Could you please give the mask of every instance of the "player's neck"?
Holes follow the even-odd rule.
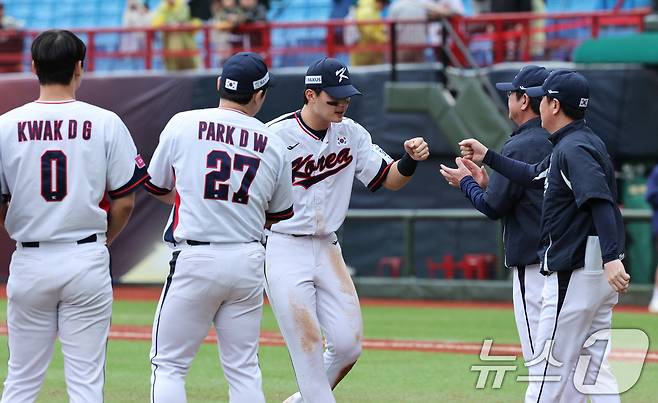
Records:
[[[539,117],[539,116],[533,113],[524,113],[516,122],[515,120],[516,125],[520,127],[529,121]]]
[[[304,123],[311,128],[318,131],[326,130],[330,127],[331,122],[324,119],[320,117],[316,114],[314,114],[308,105],[303,105],[301,112],[301,117]]]
[[[74,85],[70,85],[66,86],[62,85],[40,85],[40,91],[38,101],[47,102],[54,102],[61,101],[74,100],[76,93]]]
[[[250,116],[256,115],[253,112],[251,106],[250,108],[251,103],[246,105],[244,105],[223,99],[220,99],[219,107],[221,108],[230,109],[243,113]]]

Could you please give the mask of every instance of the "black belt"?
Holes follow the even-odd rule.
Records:
[[[80,240],[76,241],[77,244],[84,244],[97,242],[97,236],[98,235],[94,234],[92,235],[87,237]],[[21,242],[22,247],[29,248],[37,248],[40,246],[40,242],[36,241],[37,242]]]
[[[191,240],[186,240],[186,243],[191,246],[197,246],[206,245],[210,245],[210,242],[206,242]]]

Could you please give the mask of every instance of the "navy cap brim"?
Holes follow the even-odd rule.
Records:
[[[511,82],[501,82],[495,84],[496,89],[500,90],[501,91],[508,91],[517,90],[520,88],[516,88]]]
[[[542,86],[538,86],[536,87],[532,87],[526,88],[525,93],[530,97],[540,97],[546,95],[546,92]]]
[[[353,85],[342,85],[344,86],[326,87],[321,88],[326,92],[332,97],[336,99],[343,99],[351,97],[357,95],[361,95],[361,92],[356,89]]]

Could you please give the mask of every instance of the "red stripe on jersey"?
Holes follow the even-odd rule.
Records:
[[[180,196],[178,192],[176,190],[175,195],[175,207],[173,221],[173,227],[172,234],[175,240],[175,231],[178,225],[179,221],[179,214],[180,200]]]
[[[126,188],[125,189],[121,189],[121,191],[112,193],[112,198],[118,198],[124,195],[129,194],[131,190],[142,184],[144,182],[149,178],[149,174],[144,174],[144,175],[132,184]]]
[[[379,189],[384,180],[387,176],[390,169],[395,161],[391,162],[391,163],[384,166],[385,162],[386,161],[382,160],[383,164],[382,163],[382,168],[378,174],[375,179],[374,178],[368,186],[368,189],[372,191],[373,192]]]
[[[302,130],[316,140],[321,140],[321,139],[305,128],[302,122],[301,122],[297,113],[296,112],[294,116],[298,124]]]
[[[109,197],[107,192],[105,192],[101,199],[99,203],[99,207],[107,213],[109,213],[110,208],[110,204]]]

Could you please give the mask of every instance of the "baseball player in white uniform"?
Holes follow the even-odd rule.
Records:
[[[33,402],[36,398],[51,358],[55,340],[59,336],[63,352],[67,387],[70,402],[103,402],[105,352],[111,318],[112,292],[107,247],[127,223],[134,204],[133,192],[146,178],[145,165],[137,152],[129,131],[115,113],[75,100],[75,93],[81,82],[85,47],[81,40],[69,31],[52,30],[40,34],[32,44],[33,68],[40,82],[40,98],[0,116],[0,143],[1,187],[5,202],[3,210],[4,227],[18,246],[11,259],[7,289],[8,301],[9,364],[1,402]],[[106,194],[112,200],[108,205]]]
[[[154,319],[151,354],[151,403],[186,402],[185,377],[201,342],[207,335],[212,322],[215,326],[222,364],[229,386],[229,401],[237,403],[264,403],[257,353],[263,298],[265,249],[262,243],[265,224],[293,217],[291,174],[284,142],[254,116],[263,104],[270,81],[269,73],[263,59],[255,53],[239,53],[227,59],[219,81],[220,107],[179,113],[172,118],[163,131],[148,170],[150,178],[144,186],[153,194],[174,205],[163,239],[174,248],[170,269]]]
[[[300,392],[288,397],[287,402],[335,402],[332,390],[349,371],[360,356],[363,331],[358,297],[342,256],[335,232],[342,224],[348,208],[353,182],[355,177],[373,192],[382,186],[392,190],[399,190],[409,181],[419,161],[429,157],[429,148],[421,137],[404,141],[405,157],[395,162],[381,149],[373,143],[370,134],[359,124],[344,116],[352,96],[361,94],[351,83],[348,68],[336,59],[325,58],[309,66],[305,79],[305,104],[301,110],[284,115],[267,124],[286,143],[291,163],[295,216],[290,220],[273,225],[267,241],[266,258],[266,291],[290,353]],[[327,343],[323,355],[323,335]]]

